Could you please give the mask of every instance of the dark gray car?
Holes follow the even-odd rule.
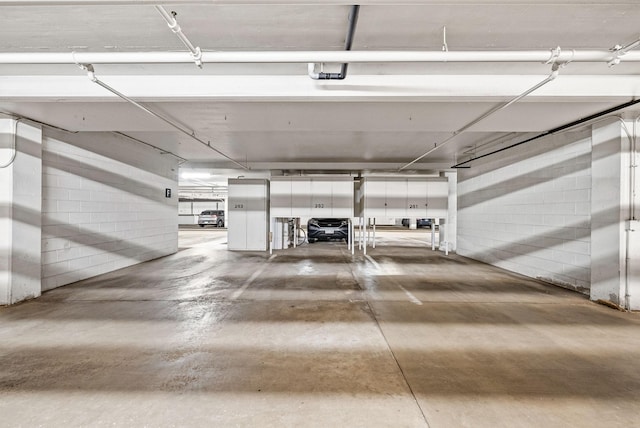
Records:
[[[348,219],[342,218],[313,218],[308,221],[307,228],[307,239],[310,244],[319,240],[348,240],[349,226]]]

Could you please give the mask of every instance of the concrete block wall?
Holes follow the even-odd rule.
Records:
[[[461,169],[458,173],[458,254],[585,293],[590,291],[591,235],[591,134],[588,130],[548,137],[475,162],[470,169]]]
[[[178,204],[178,166],[175,158],[110,133],[87,133],[71,134],[46,130],[43,140],[42,215],[42,287],[43,291],[176,252],[178,244],[177,208]],[[171,198],[164,197],[166,188],[171,189]]]
[[[0,305],[11,304],[24,300],[37,297],[41,294],[41,283],[39,270],[41,265],[40,243],[41,239],[41,181],[42,131],[40,126],[24,121],[17,122],[11,119],[0,118]]]

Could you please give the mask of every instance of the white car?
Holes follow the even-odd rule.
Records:
[[[200,213],[198,220],[198,226],[203,227],[206,225],[211,225],[219,227],[224,227],[224,210],[205,210]]]

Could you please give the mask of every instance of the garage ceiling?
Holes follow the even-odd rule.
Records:
[[[319,81],[308,78],[306,63],[206,63],[201,70],[193,64],[132,63],[128,64],[94,64],[96,75],[103,82],[172,120],[235,160],[251,169],[328,170],[397,170],[451,136],[457,130],[494,107],[509,100],[546,78],[552,66],[543,62],[503,62],[353,63],[343,81]],[[74,63],[70,53],[113,52],[166,52],[187,51],[153,6],[158,3],[177,14],[176,19],[189,40],[205,52],[302,51],[342,51],[351,6],[343,2],[278,1],[183,1],[148,3],[144,1],[12,1],[0,0],[3,24],[0,28],[0,111],[24,116],[73,131],[119,131],[188,159],[192,166],[227,168],[233,166],[227,159],[95,84]],[[531,51],[561,48],[561,52],[608,49],[634,42],[640,34],[640,9],[635,1],[404,1],[402,5],[386,1],[362,1],[353,47],[353,51]],[[407,169],[440,172],[471,156],[631,100],[640,93],[640,63],[623,57],[619,65],[609,67],[606,62],[572,62],[561,69],[558,77],[529,96],[481,122]],[[68,52],[68,64],[32,64],[39,54]],[[31,53],[30,59],[16,64],[1,59],[7,53]],[[339,64],[325,64],[327,71],[338,71]]]

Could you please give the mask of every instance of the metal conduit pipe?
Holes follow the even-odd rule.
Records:
[[[0,165],[0,168],[6,168],[10,166],[15,160],[17,153],[17,139],[18,123],[19,123],[21,119],[19,118],[14,118],[13,126],[12,141],[12,153],[9,159],[6,163]]]
[[[637,197],[638,199],[635,176],[638,164],[637,159],[637,154],[638,148],[637,144],[638,132],[638,124],[640,121],[640,115],[633,122],[633,142],[632,146],[631,171],[632,186],[631,211],[631,219],[636,220]]]
[[[555,56],[554,50],[539,50],[535,51],[315,51],[255,51],[233,52],[202,52],[202,63],[393,63],[398,62],[417,63],[440,62],[476,62],[480,63],[501,62],[509,63],[514,62],[547,63],[552,61],[558,63],[581,62],[609,62],[616,58],[617,54],[608,50],[563,51]],[[156,63],[192,63],[193,59],[190,53],[184,52],[27,52],[12,53],[0,53],[0,64],[133,64]],[[632,51],[620,56],[621,61],[640,62],[640,51]]]
[[[191,53],[193,60],[198,67],[202,69],[202,53],[200,47],[194,47],[191,42],[183,32],[175,17],[176,16],[175,12],[168,13],[163,6],[156,5],[155,8],[161,15],[167,23],[168,26],[174,34],[176,34],[178,37]]]
[[[630,243],[630,236],[631,228],[630,221],[634,220],[634,210],[633,206],[634,202],[634,152],[635,130],[635,120],[633,126],[633,134],[629,132],[628,128],[623,118],[619,117],[622,127],[626,134],[629,142],[629,169],[630,167],[629,176],[628,203],[628,217],[625,226],[625,243],[624,266],[624,308],[627,312],[631,310],[630,279],[631,272]]]
[[[77,134],[81,131],[73,131],[28,117],[22,116],[12,113],[4,112],[0,112],[0,114],[16,120],[14,126],[16,130],[15,135],[17,132],[17,122],[24,120],[39,124],[45,127],[71,134]],[[179,165],[188,161],[187,159],[183,158],[172,152],[164,149],[121,132],[115,131],[111,133],[122,136],[139,143],[153,148],[164,154],[168,154],[180,160]]]
[[[628,206],[628,218],[625,227],[625,268],[624,309],[628,311],[632,311],[631,304],[631,287],[630,283],[632,258],[631,257],[631,232],[635,231],[631,223],[636,221],[636,217],[635,213],[636,207],[636,173],[637,163],[636,159],[637,141],[637,126],[640,116],[633,120],[632,132],[630,133],[624,121],[621,117],[619,119],[628,138],[629,142],[629,183]]]
[[[135,106],[149,114],[161,120],[177,130],[212,150],[241,168],[249,171],[248,167],[235,160],[218,149],[212,147],[209,143],[202,140],[196,136],[194,131],[190,131],[183,128],[174,122],[155,112],[132,99],[123,94],[101,81],[95,76],[95,72],[93,66],[90,64],[78,64],[79,67],[87,72],[89,79],[93,82]]]
[[[178,165],[180,165],[187,162],[188,160],[174,153],[139,139],[118,131],[112,131],[113,134],[121,136],[135,142],[142,144],[160,151],[160,154],[168,154],[178,159],[179,159]]]
[[[637,150],[638,122],[640,119],[639,115],[633,122],[630,159],[630,176],[629,227],[627,227],[625,232],[626,236],[626,252],[625,257],[626,261],[625,294],[625,304],[628,311],[632,310],[631,303],[631,287],[630,283],[632,258],[630,246],[632,228],[631,223],[636,221],[637,194],[636,181],[637,157]]]
[[[397,171],[401,171],[409,167],[450,142],[456,137],[469,129],[473,126],[491,116],[499,111],[505,109],[533,92],[541,87],[554,80],[558,76],[559,72],[560,64],[554,64],[550,75],[542,81],[507,102],[497,106],[455,131],[452,135],[440,143],[436,143],[434,147],[401,167]]]
[[[622,56],[627,54],[628,52],[637,47],[640,46],[640,39],[637,40],[624,46],[616,45],[611,49],[615,55],[613,59],[608,62],[609,68],[619,64]]]
[[[597,119],[615,112],[632,106],[640,103],[640,99],[635,99],[594,114],[588,116],[544,132],[524,140],[482,155],[473,157],[465,161],[455,164],[450,168],[459,168],[469,163],[507,150],[536,140],[556,133],[564,131],[587,122]]]
[[[342,80],[346,78],[348,66],[347,62],[341,64],[341,71],[338,73],[331,73],[317,72],[315,71],[316,65],[315,63],[309,63],[308,70],[309,77],[315,80]],[[352,46],[359,13],[360,5],[354,5],[351,9],[348,19],[347,35],[345,41],[345,51],[350,51]]]

